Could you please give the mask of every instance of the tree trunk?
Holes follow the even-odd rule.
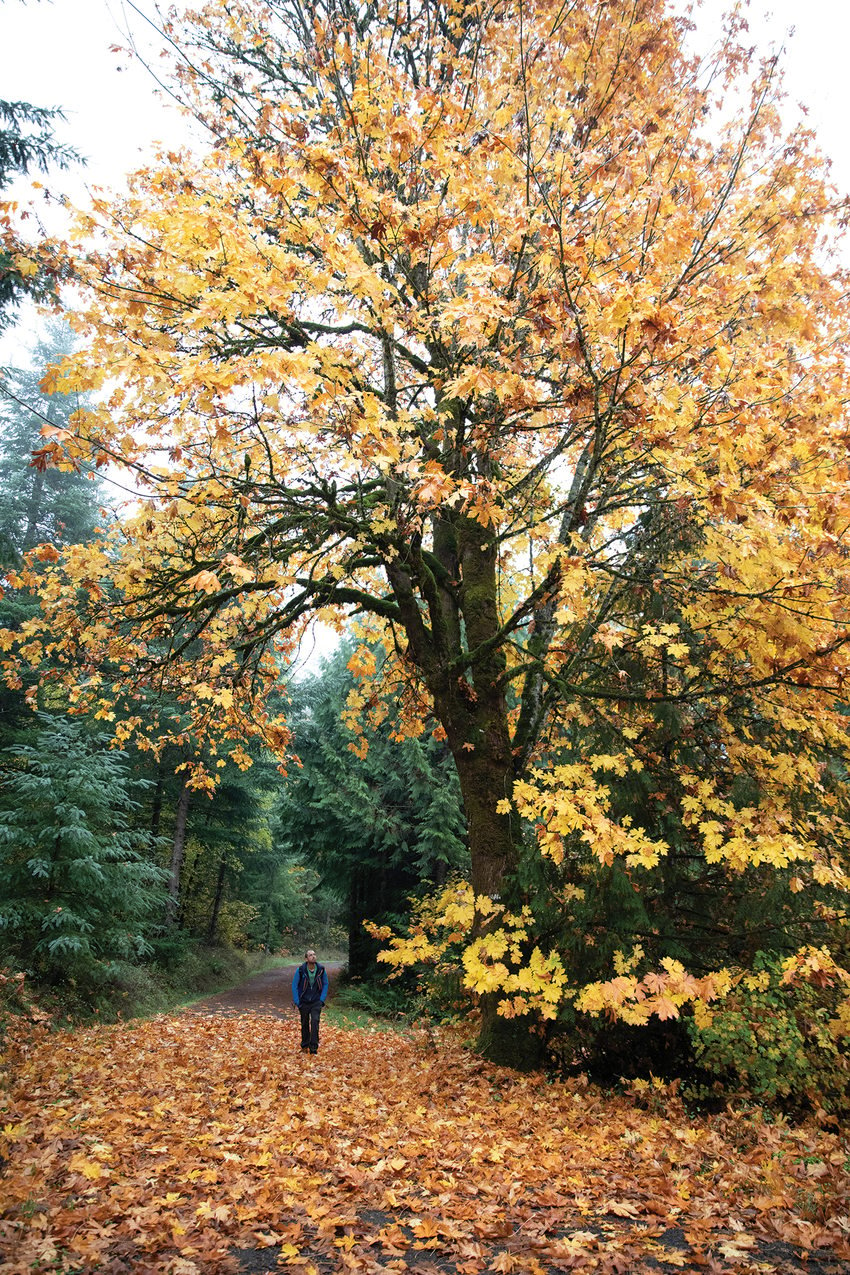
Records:
[[[476,898],[483,896],[512,908],[515,903],[516,875],[520,850],[511,816],[497,812],[497,802],[512,795],[514,769],[508,725],[507,706],[499,686],[488,688],[477,680],[474,697],[462,682],[457,699],[448,707],[443,718],[458,772],[467,821],[471,868],[471,882]],[[542,1063],[543,1038],[533,1017],[507,1019],[498,1013],[499,994],[480,997],[481,1024],[476,1051],[492,1062],[522,1070],[531,1070]],[[477,914],[472,937],[484,935],[490,925],[498,925],[498,920]]]
[[[34,547],[37,541],[37,531],[42,509],[42,496],[44,484],[44,471],[36,469],[34,475],[33,484],[27,506],[27,523],[21,547],[24,552]]]
[[[211,944],[214,942],[220,908],[222,900],[227,868],[226,858],[222,857],[219,868],[214,901],[207,932],[207,942]]]
[[[33,483],[27,503],[26,517],[27,521],[20,550],[24,552],[34,547],[38,540],[37,532],[42,512],[45,474],[43,469],[38,468],[33,470]],[[48,423],[55,426],[58,422],[55,404],[51,402],[46,409],[46,418]]]
[[[434,526],[434,558],[441,566],[437,575],[423,562],[415,539],[406,558],[385,564],[409,643],[409,657],[418,667],[433,697],[436,714],[444,729],[458,772],[467,822],[472,884],[475,896],[513,905],[520,849],[510,815],[497,811],[498,802],[511,799],[516,772],[505,687],[506,648],[500,625],[497,540],[494,531],[473,518],[438,519]],[[526,1019],[508,1019],[498,1015],[498,995],[480,997],[481,1027],[477,1048],[484,1057],[502,1064],[528,1070],[542,1060],[542,1036]],[[499,922],[480,914],[475,918],[472,941]],[[430,628],[410,582],[414,576],[421,581]],[[489,462],[486,454],[477,455],[479,471],[486,474]],[[442,402],[441,409],[458,414],[459,405]]]
[[[179,908],[181,875],[185,848],[188,813],[191,799],[191,791],[185,782],[179,796],[172,848],[166,920],[169,927],[176,928]]]
[[[498,1013],[498,994],[487,994],[480,999],[481,1023],[475,1051],[491,1062],[521,1071],[532,1071],[542,1067],[545,1053],[545,1037],[535,1017],[528,1015],[511,1019],[504,1017]]]
[[[351,978],[362,978],[368,974],[374,962],[378,946],[376,942],[367,935],[363,925],[364,920],[371,919],[372,909],[369,905],[369,870],[365,868],[353,868],[349,885],[348,904],[348,971]]]
[[[441,676],[434,687],[436,707],[457,767],[467,819],[474,893],[501,900],[506,880],[512,876],[519,858],[509,815],[497,813],[497,802],[511,798],[515,772],[503,679],[507,662],[503,647],[492,640],[499,629],[495,547],[490,543],[481,544],[482,528],[475,524],[460,537],[459,554],[463,584],[463,614],[470,657],[469,674]]]
[[[514,843],[510,816],[498,813],[495,804],[504,796],[510,797],[512,778],[511,766],[498,757],[487,756],[480,741],[473,752],[461,745],[455,757],[467,821],[471,868],[471,881],[476,897],[485,896],[496,902],[503,902],[506,886],[518,862],[518,848]]]
[[[462,749],[457,763],[467,820],[471,863],[471,881],[476,898],[483,896],[510,906],[513,900],[506,897],[514,892],[519,853],[510,816],[496,813],[496,801],[511,794],[513,772],[509,756],[487,756],[483,748],[480,755]],[[476,1049],[481,1055],[494,1063],[529,1071],[542,1064],[544,1040],[535,1020],[530,1017],[508,1019],[498,1013],[498,993],[480,997],[481,1024]],[[472,938],[486,934],[489,924],[499,924],[477,914]]]

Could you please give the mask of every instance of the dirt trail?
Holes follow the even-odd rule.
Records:
[[[232,1016],[248,1012],[263,1012],[282,1019],[293,1018],[292,994],[291,989],[293,975],[300,962],[294,959],[291,964],[257,973],[238,986],[208,997],[190,1007],[192,1012]],[[325,963],[329,981],[329,999],[333,998],[339,974],[343,967],[342,963]]]

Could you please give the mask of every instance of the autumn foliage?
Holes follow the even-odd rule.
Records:
[[[808,131],[783,127],[776,60],[752,61],[737,20],[708,59],[689,52],[686,21],[661,0],[498,3],[486,10],[435,0],[401,6],[246,2],[211,6],[170,27],[178,90],[210,135],[205,153],[169,155],[133,178],[125,195],[97,200],[66,249],[82,289],[84,350],[48,373],[48,385],[100,395],[63,431],[47,430],[42,461],[124,465],[140,496],[108,543],[67,550],[37,549],[18,581],[40,591],[45,616],[4,637],[13,679],[22,663],[49,668],[76,702],[152,748],[206,738],[210,749],[193,782],[213,783],[219,738],[255,732],[285,751],[287,728],[268,711],[268,690],[315,616],[341,627],[357,620],[364,642],[350,719],[381,717],[385,693],[402,697],[404,730],[444,735],[457,765],[468,825],[474,910],[465,922],[467,990],[481,998],[486,1052],[515,1061],[542,1033],[508,1031],[497,1007],[569,1009],[552,988],[608,987],[587,1010],[622,1011],[616,978],[635,979],[645,1017],[716,989],[767,950],[783,957],[839,939],[845,926],[848,624],[848,286],[829,256],[845,211]],[[618,934],[614,898],[646,902],[640,926]],[[500,950],[511,949],[521,970],[500,981]],[[156,712],[162,693],[178,708]]]
[[[847,1147],[837,1134],[811,1125],[791,1127],[740,1111],[688,1119],[674,1091],[649,1081],[621,1097],[604,1097],[583,1079],[549,1083],[486,1065],[447,1039],[327,1026],[318,1058],[301,1060],[296,1023],[258,1012],[231,1018],[186,1012],[176,1016],[19,1041],[4,1059],[2,1151],[4,1166],[0,1246],[3,1271],[167,1272],[176,1275],[236,1271],[239,1252],[265,1250],[266,1268],[299,1272],[521,1272],[525,1275],[574,1269],[637,1275],[651,1258],[668,1268],[745,1272],[778,1270],[792,1255],[822,1249],[828,1261],[850,1257],[846,1227],[848,1203]]]

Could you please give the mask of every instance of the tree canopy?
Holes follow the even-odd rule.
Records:
[[[736,19],[708,60],[689,53],[688,23],[663,0],[495,3],[484,10],[447,0],[406,3],[212,3],[169,28],[180,92],[211,135],[204,155],[168,154],[134,177],[125,196],[99,200],[65,249],[87,301],[78,321],[87,344],[48,375],[46,388],[100,393],[46,440],[58,460],[121,464],[134,471],[141,498],[107,543],[67,550],[46,575],[24,567],[18,577],[42,591],[44,617],[9,663],[51,661],[85,704],[108,714],[119,697],[170,693],[202,736],[260,734],[283,751],[287,729],[263,710],[264,694],[313,619],[360,628],[355,714],[368,721],[389,694],[401,697],[405,732],[444,735],[457,766],[469,833],[472,882],[465,978],[483,996],[489,1032],[548,998],[575,995],[566,972],[525,921],[521,866],[527,843],[555,869],[552,887],[567,918],[586,864],[620,865],[636,886],[674,854],[733,876],[755,865],[779,874],[784,892],[844,890],[845,811],[837,779],[846,749],[848,457],[848,287],[828,256],[845,210],[807,129],[784,130],[776,59],[752,63]],[[598,982],[586,1005],[651,1015],[717,988],[655,963],[626,988]],[[642,773],[651,776],[642,805],[626,809],[617,794]],[[121,723],[127,735],[147,722],[142,710]]]

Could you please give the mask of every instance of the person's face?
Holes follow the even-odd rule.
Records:
[[[316,963],[316,954],[314,950],[311,949],[306,952],[306,957],[307,963],[311,966]]]

